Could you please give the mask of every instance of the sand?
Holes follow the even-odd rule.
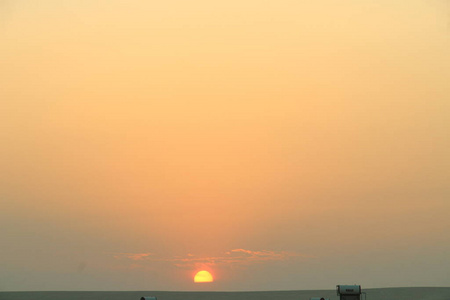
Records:
[[[112,292],[0,292],[0,300],[63,300],[139,300],[141,296],[157,296],[159,300],[263,300],[267,299],[288,300],[308,300],[312,297],[323,297],[332,300],[338,300],[335,290],[307,290],[303,291],[278,291],[256,292],[168,292],[164,291]],[[415,288],[396,288],[362,289],[367,295],[367,300],[450,300],[450,288],[446,287],[441,288],[431,287],[419,287]]]

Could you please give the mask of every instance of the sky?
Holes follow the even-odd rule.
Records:
[[[360,284],[364,288],[411,286],[450,286],[450,2],[446,0],[357,0],[280,1],[230,0],[105,1],[1,0],[0,13],[0,291],[69,290],[209,290],[223,291],[333,289],[338,284]],[[208,270],[214,277],[213,283],[193,283],[194,274],[201,270]]]

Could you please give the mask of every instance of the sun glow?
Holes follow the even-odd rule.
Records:
[[[213,277],[210,272],[203,270],[198,272],[197,272],[195,276],[194,277],[194,282],[196,283],[211,282],[215,281],[213,279]]]

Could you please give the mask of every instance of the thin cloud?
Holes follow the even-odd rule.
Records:
[[[311,256],[296,252],[262,250],[256,251],[244,249],[233,249],[219,256],[197,256],[190,253],[185,256],[164,257],[160,257],[152,253],[117,253],[113,256],[116,258],[125,258],[133,260],[141,260],[149,262],[164,262],[180,268],[191,268],[199,266],[222,266],[243,267],[251,265],[279,261],[297,260],[303,258],[314,258]]]
[[[153,253],[149,253],[149,252],[147,253],[116,253],[114,254],[114,258],[122,258],[124,257],[133,260],[141,260],[148,259],[151,255],[155,255]]]

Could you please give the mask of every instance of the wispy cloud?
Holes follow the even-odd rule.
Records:
[[[151,255],[155,255],[152,253],[114,253],[114,258],[120,258],[125,257],[132,260],[139,260],[148,259]]]
[[[302,253],[286,251],[278,251],[262,250],[256,251],[244,249],[234,249],[217,256],[197,256],[190,253],[185,256],[162,257],[152,253],[115,253],[114,257],[118,259],[124,258],[134,260],[141,260],[149,262],[163,262],[168,263],[180,268],[192,268],[200,265],[209,266],[220,266],[243,267],[248,266],[253,264],[257,264],[280,261],[296,260],[304,258],[313,258],[313,256],[306,255]]]

